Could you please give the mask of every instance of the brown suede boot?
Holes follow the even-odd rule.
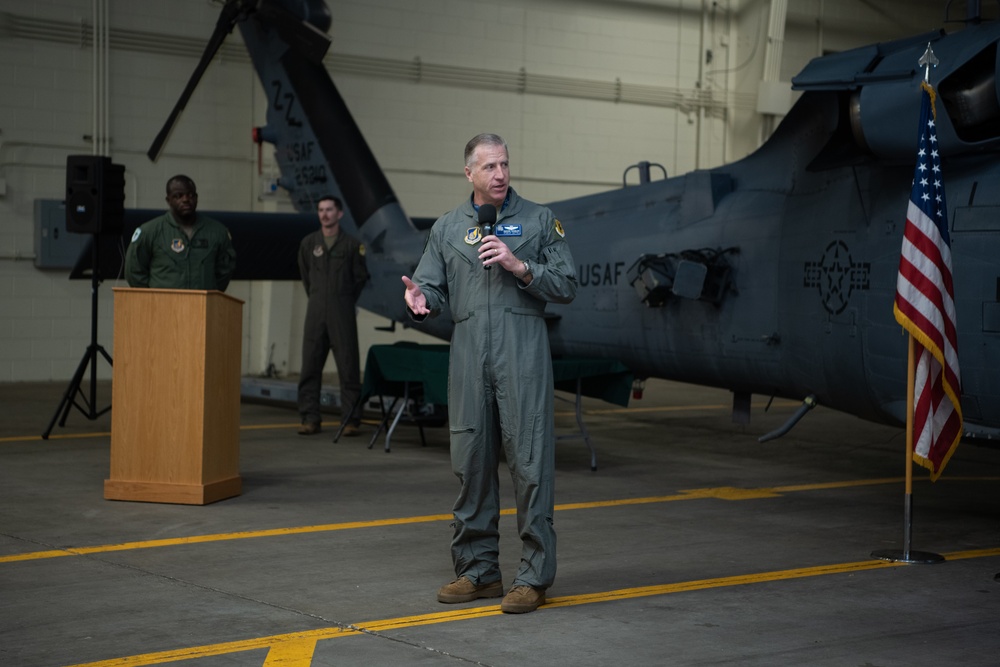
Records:
[[[501,611],[505,613],[525,613],[532,612],[545,603],[545,591],[525,585],[518,585],[511,588],[501,603]]]
[[[475,585],[468,577],[462,576],[439,589],[437,596],[439,602],[450,604],[470,601],[481,598],[500,597],[503,593],[502,582],[498,581]]]

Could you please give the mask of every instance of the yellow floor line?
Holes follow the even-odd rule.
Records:
[[[630,414],[664,412],[729,410],[732,406],[725,404],[701,404],[652,407],[629,407],[583,410],[584,415]],[[296,429],[301,425],[296,422],[280,422],[282,423],[240,425],[240,431]],[[111,436],[111,431],[103,432],[50,434],[48,440],[85,439]],[[41,436],[14,436],[0,437],[0,443],[31,442],[46,442]],[[782,407],[796,407],[801,403],[785,401],[776,401],[771,404],[771,408]],[[334,434],[339,422],[321,422],[324,430]],[[575,416],[575,411],[555,411],[556,416]],[[381,421],[366,419],[362,423],[376,427]]]
[[[453,520],[451,513],[373,520],[201,535],[170,538],[22,553],[0,556],[0,564],[61,557],[224,541],[381,527]],[[904,478],[878,478],[874,479],[781,486],[769,488],[745,489],[734,487],[720,487],[684,490],[672,495],[560,504],[555,506],[555,511],[566,511],[705,499],[735,501],[778,497],[784,493],[902,483]],[[1000,477],[953,477],[943,481],[999,481]],[[516,508],[501,509],[501,515],[516,515]]]
[[[91,433],[54,434],[49,436],[48,440],[84,439],[102,437],[110,437],[111,432],[95,432]],[[0,443],[31,442],[37,441],[42,442],[46,441],[40,436],[11,436],[0,438]]]
[[[340,627],[327,628],[151,653],[80,664],[68,667],[139,667],[174,661],[221,655],[264,648],[270,648],[264,667],[308,667],[317,642],[326,640],[435,624],[469,620],[501,615],[500,605],[489,605],[418,615],[377,620]],[[795,579],[900,567],[908,564],[874,560],[824,565],[630,588],[570,596],[551,598],[538,613],[557,608],[710,589],[790,580]],[[1000,556],[1000,547],[943,554],[948,561]]]
[[[449,521],[454,518],[450,513],[441,515],[418,516],[389,519],[294,527],[172,538],[83,547],[0,556],[0,563],[109,552],[234,540],[278,536],[282,536],[331,531],[439,521]]]
[[[280,422],[282,423],[242,425],[238,428],[242,431],[264,430],[296,429],[301,425],[297,422]],[[101,432],[58,434],[49,435],[49,440],[83,439],[101,437],[111,437],[111,431]],[[4,443],[46,441],[40,435],[38,436],[11,436],[0,438],[0,444]],[[320,422],[324,433],[328,432],[331,436],[336,433],[336,429],[339,428],[339,422]],[[373,426],[377,426],[379,422],[374,422],[364,419],[362,423]]]

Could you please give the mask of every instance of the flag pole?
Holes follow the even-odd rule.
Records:
[[[912,522],[912,471],[915,445],[914,441],[915,423],[915,394],[917,357],[916,344],[912,329],[908,328],[906,419],[904,517],[903,550],[877,550],[870,553],[873,558],[894,562],[917,563],[936,563],[945,561],[943,556],[934,553],[911,550]],[[939,62],[928,41],[926,50],[917,63],[924,68],[924,79],[921,89],[929,88],[930,67],[936,67]],[[924,155],[923,143],[924,129],[922,126],[919,156]],[[898,308],[899,290],[897,285],[897,304],[894,309],[901,324]],[[929,110],[933,117],[933,98],[930,98]],[[916,176],[913,181],[915,190],[918,182]],[[907,226],[909,229],[910,221],[908,210]],[[918,168],[922,165],[918,157]],[[933,121],[926,126],[933,127]],[[901,259],[901,278],[903,260]],[[906,243],[904,233],[904,251]],[[926,110],[922,107],[922,114]]]
[[[915,344],[911,333],[908,338],[907,373],[907,407],[905,461],[904,524],[903,551],[903,560],[909,560],[912,534],[912,484],[913,480],[912,465],[914,446],[913,442],[915,397]]]
[[[876,550],[871,553],[872,558],[894,562],[929,564],[944,562],[945,558],[937,553],[911,550],[912,522],[912,488],[913,432],[915,381],[915,367],[916,363],[914,338],[911,334],[908,338],[907,373],[907,401],[905,478],[903,550]]]

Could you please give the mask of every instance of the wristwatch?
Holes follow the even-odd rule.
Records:
[[[531,268],[530,264],[528,260],[521,260],[525,270],[519,274],[515,274],[515,277],[520,280],[523,280],[524,277],[531,273]]]

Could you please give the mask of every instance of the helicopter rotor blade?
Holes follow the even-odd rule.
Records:
[[[244,14],[245,0],[230,0],[223,7],[213,32],[198,64],[163,127],[157,135],[147,153],[149,159],[155,162],[180,114],[184,109],[207,68],[220,48],[226,37],[233,29],[238,21]]]

